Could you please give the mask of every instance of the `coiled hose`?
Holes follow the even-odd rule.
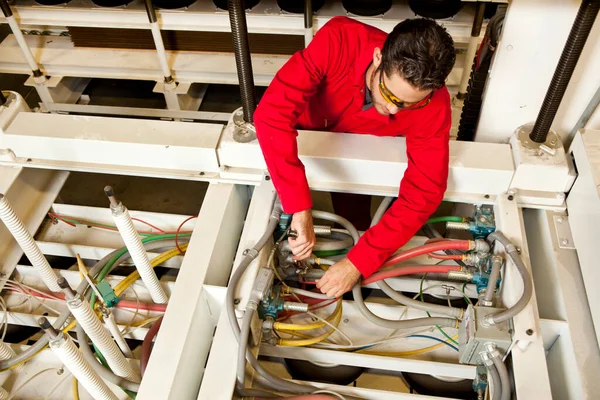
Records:
[[[160,284],[155,272],[152,267],[149,259],[139,235],[136,231],[127,208],[120,202],[116,208],[111,205],[111,209],[114,221],[118,229],[144,284],[148,290],[154,302],[160,304],[167,304],[168,298]]]
[[[33,237],[25,226],[22,221],[17,215],[12,206],[3,194],[0,194],[0,218],[16,240],[36,271],[40,274],[41,278],[49,289],[55,292],[59,292],[61,290],[57,283],[58,277],[52,269],[44,255],[39,248]]]
[[[58,338],[50,341],[50,347],[54,353],[58,356],[61,361],[79,382],[92,396],[95,400],[117,400],[117,398],[98,374],[85,359],[83,355],[79,350],[70,337],[61,332]]]
[[[256,108],[256,98],[248,35],[244,3],[244,0],[228,0],[229,15],[236,65],[240,87],[240,91],[244,117],[244,122],[253,123],[253,115]]]
[[[571,78],[597,16],[600,8],[600,1],[596,0],[583,0],[580,7],[566,43],[539,113],[532,130],[529,136],[531,140],[537,143],[544,143],[557,112]]]

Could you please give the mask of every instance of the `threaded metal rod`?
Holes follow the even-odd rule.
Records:
[[[600,1],[596,0],[583,0],[561,56],[557,67],[547,92],[543,103],[529,138],[536,143],[544,143],[546,139],[563,97],[578,61],[598,13],[600,6]]]
[[[244,117],[245,122],[253,123],[253,115],[256,108],[256,98],[250,52],[244,0],[228,0],[228,7],[236,65],[237,70]]]

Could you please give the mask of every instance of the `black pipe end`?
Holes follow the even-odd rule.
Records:
[[[115,196],[114,191],[112,187],[113,186],[108,185],[104,187],[104,192],[107,197],[111,197]]]
[[[57,282],[60,288],[63,289],[71,289],[71,288],[67,281],[64,277],[60,277]]]
[[[41,317],[38,319],[38,323],[42,329],[46,330],[51,329],[53,329],[53,327],[46,317]]]
[[[11,17],[13,14],[9,4],[7,0],[0,0],[0,8],[2,11],[5,17]]]

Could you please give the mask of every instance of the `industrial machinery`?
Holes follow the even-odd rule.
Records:
[[[34,87],[41,101],[34,110],[17,91],[0,92],[0,273],[2,332],[0,347],[0,399],[197,399],[282,398],[307,395],[317,399],[594,399],[598,394],[600,300],[594,286],[597,277],[595,235],[600,206],[598,90],[600,66],[598,0],[554,1],[542,7],[533,0],[513,0],[510,5],[462,1],[383,1],[367,11],[361,1],[259,1],[107,2],[80,0],[57,2],[0,1],[0,6],[11,32],[0,45],[0,73],[28,73],[26,85]],[[267,86],[277,69],[331,17],[344,14],[387,30],[414,13],[439,18],[457,42],[459,60],[448,81],[459,140],[450,142],[450,176],[444,203],[416,235],[385,262],[382,268],[341,298],[329,298],[316,288],[317,280],[352,247],[363,233],[324,202],[313,210],[317,242],[310,259],[293,261],[289,246],[291,216],[283,212],[256,140],[252,118],[257,101],[254,86]],[[314,196],[327,198],[330,192],[349,192],[373,198],[372,224],[376,224],[393,201],[408,161],[404,139],[300,130],[297,145]],[[197,216],[128,209],[119,191],[103,184],[94,189],[105,194],[104,207],[65,204],[57,198],[71,171],[204,181],[208,186]],[[164,98],[161,109],[94,104],[87,90],[91,80],[104,78],[149,81]],[[239,83],[242,107],[232,113],[200,108],[208,84]],[[547,29],[544,16],[554,17],[557,25]]]

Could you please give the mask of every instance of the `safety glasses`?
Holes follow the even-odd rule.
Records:
[[[383,79],[384,71],[382,66],[380,72],[379,85],[379,89],[382,96],[387,102],[401,109],[413,110],[422,108],[429,104],[434,93],[434,90],[427,96],[423,99],[417,102],[410,103],[402,100],[396,96],[386,87]]]

